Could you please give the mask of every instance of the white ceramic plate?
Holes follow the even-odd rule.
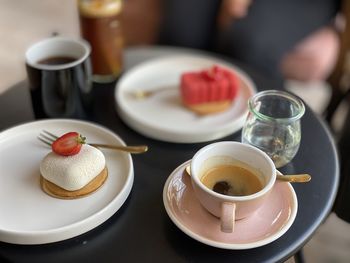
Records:
[[[130,154],[109,150],[102,150],[106,158],[109,175],[104,185],[96,192],[86,197],[73,200],[62,200],[51,197],[42,191],[39,182],[39,165],[44,156],[51,150],[36,138],[43,128],[59,135],[69,131],[77,131],[87,137],[88,142],[98,142],[112,144],[124,144],[121,138],[103,127],[87,122],[73,120],[53,119],[27,123],[7,130],[0,133],[0,237],[0,241],[18,244],[41,244],[64,240],[86,232],[101,224],[109,218],[123,205],[131,190],[134,176],[132,160]]]
[[[175,169],[166,181],[163,192],[163,200],[165,208],[170,218],[175,224],[180,229],[186,234],[196,240],[205,244],[215,247],[234,250],[243,249],[248,249],[262,246],[270,243],[282,236],[290,228],[296,217],[298,206],[297,198],[294,190],[290,183],[276,181],[272,191],[269,195],[265,203],[252,215],[244,219],[235,222],[235,229],[233,233],[223,233],[220,229],[220,220],[209,213],[200,204],[193,191],[190,177],[183,172],[185,168],[191,161],[187,161]]]
[[[251,79],[245,73],[235,66],[221,60],[215,58],[196,55],[184,55],[182,56],[172,56],[155,59],[142,63],[133,68],[120,78],[116,87],[115,96],[118,113],[126,124],[140,133],[151,138],[157,139],[170,142],[183,143],[192,143],[208,141],[221,138],[237,131],[242,127],[248,111],[247,104],[247,99],[256,92],[255,86]],[[209,68],[215,64],[221,65],[230,69],[236,72],[240,80],[240,93],[230,108],[224,112],[216,114],[204,116],[199,116],[181,105],[179,91],[179,80],[182,73],[186,71],[194,71]],[[137,90],[151,90],[153,89],[162,89],[162,91],[156,93],[152,96],[142,100],[136,99],[131,94]]]

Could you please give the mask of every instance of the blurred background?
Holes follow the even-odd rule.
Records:
[[[24,53],[26,49],[32,44],[42,39],[57,33],[61,35],[78,37],[80,33],[77,4],[76,0],[0,0],[0,94],[26,78]],[[306,262],[349,262],[350,256],[350,225],[331,214],[314,236],[306,245],[304,249]],[[162,0],[125,0],[122,17],[126,47],[136,45],[150,45],[155,43],[156,37],[155,33],[158,28],[161,15],[160,4]],[[329,101],[331,89],[326,81],[315,81],[309,82],[290,80],[286,80],[286,88],[302,97],[309,106],[318,114],[322,113]],[[337,119],[340,124],[342,120],[341,110]]]

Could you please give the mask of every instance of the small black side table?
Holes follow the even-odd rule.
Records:
[[[332,136],[322,120],[307,107],[305,115],[302,119],[302,140],[300,149],[294,160],[280,171],[284,173],[309,173],[314,177],[310,183],[301,185],[293,185],[298,198],[299,206],[296,220],[288,231],[281,237],[272,243],[258,248],[246,250],[224,250],[208,246],[191,239],[174,225],[166,213],[162,201],[162,192],[165,181],[170,174],[178,165],[191,158],[196,151],[208,143],[188,144],[175,144],[149,139],[132,130],[123,123],[115,111],[114,90],[115,84],[95,86],[94,108],[89,120],[103,125],[114,131],[129,144],[147,144],[151,148],[147,154],[133,156],[135,172],[135,179],[132,191],[126,202],[118,212],[102,225],[87,233],[68,240],[50,244],[26,246],[0,243],[0,259],[14,262],[169,262],[283,262],[297,252],[312,236],[315,231],[326,218],[330,211],[336,195],[339,177],[338,158]],[[26,89],[23,85],[19,85],[0,96],[0,130],[33,119]],[[147,59],[167,55],[171,55],[195,51],[185,49],[160,47],[129,48],[125,53],[125,65],[127,69]],[[266,79],[244,65],[237,64],[251,76],[259,89],[281,89],[281,83]],[[220,140],[240,140],[240,131]]]

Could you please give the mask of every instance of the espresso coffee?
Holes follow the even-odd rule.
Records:
[[[226,164],[222,164],[214,167],[205,172],[201,178],[201,182],[208,188],[218,193],[231,196],[244,196],[253,194],[263,189],[263,185],[258,175],[247,169],[243,167],[236,165]]]
[[[37,62],[38,64],[47,65],[56,65],[67,64],[73,62],[77,60],[77,58],[65,56],[54,56],[56,57],[51,57],[43,59]]]

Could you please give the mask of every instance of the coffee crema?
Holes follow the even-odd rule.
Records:
[[[46,65],[58,65],[67,64],[73,62],[77,60],[77,58],[66,56],[53,56],[55,57],[50,57],[42,59],[37,62],[37,64]]]
[[[231,196],[244,196],[253,194],[258,192],[263,189],[263,185],[258,175],[247,169],[243,167],[237,165],[229,164],[222,164],[209,169],[203,175],[200,180],[206,187],[220,194]]]

